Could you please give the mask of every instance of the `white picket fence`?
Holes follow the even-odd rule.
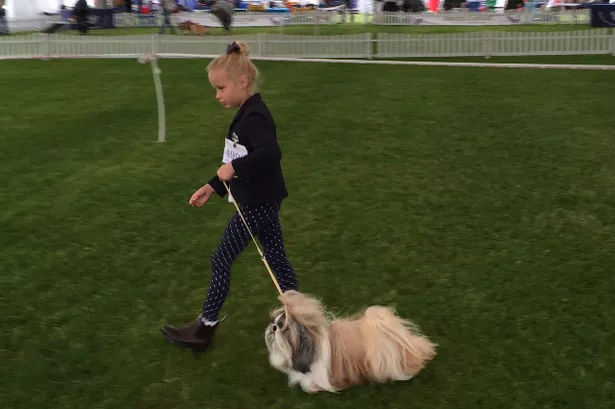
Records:
[[[123,36],[80,36],[38,33],[29,35],[0,37],[0,59],[78,57],[102,58],[106,57],[129,58],[152,52],[163,57],[210,57],[221,54],[232,40],[241,39],[250,46],[251,55],[259,57],[302,58],[354,58],[380,59],[385,58],[491,56],[598,54],[615,54],[615,35],[606,28],[568,32],[519,32],[489,31],[449,34],[392,34],[388,33],[324,36],[302,36],[264,33],[237,37],[214,36],[208,37],[149,35]]]
[[[442,57],[489,56],[515,56],[534,55],[615,54],[615,35],[609,33],[609,29],[597,29],[569,32],[520,32],[488,31],[451,34],[443,34],[415,35],[380,33],[375,40],[378,58]]]
[[[37,33],[31,35],[0,38],[0,59],[18,58],[65,57],[75,56],[82,57],[103,57],[107,56],[122,57],[132,57],[147,53],[155,53],[159,55],[198,57],[208,57],[221,54],[229,43],[238,38],[221,36],[205,38],[182,36],[147,35],[127,36],[75,36],[54,34],[50,35]],[[352,35],[324,36],[302,36],[260,33],[262,34],[246,35],[239,38],[248,44],[253,56],[305,58],[370,58],[372,53],[372,38],[371,33]]]

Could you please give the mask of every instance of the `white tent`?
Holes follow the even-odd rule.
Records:
[[[62,5],[72,8],[76,2],[76,0],[6,0],[5,9],[9,20],[31,20],[36,19],[44,12],[53,13],[57,13]],[[94,7],[95,0],[86,0],[91,7]]]
[[[374,0],[356,0],[355,7],[362,13],[372,13],[374,10]]]

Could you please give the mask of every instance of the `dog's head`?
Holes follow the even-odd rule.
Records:
[[[189,30],[191,25],[194,24],[192,21],[188,20],[187,21],[183,21],[179,23],[180,30]]]
[[[282,371],[294,371],[304,373],[309,372],[312,364],[317,358],[318,342],[322,336],[326,336],[326,329],[327,321],[324,309],[319,301],[291,289],[278,297],[283,306],[271,312],[269,323],[265,332],[265,340],[269,352],[271,365]]]

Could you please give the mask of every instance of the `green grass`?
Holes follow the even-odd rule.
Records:
[[[541,64],[574,64],[589,65],[594,64],[607,65],[611,65],[615,64],[615,57],[611,55],[565,55],[555,56],[551,55],[539,56],[534,55],[532,56],[493,56],[489,58],[481,57],[434,57],[406,58],[390,59],[393,60],[416,61],[462,62],[497,63],[510,63]]]
[[[264,78],[263,93],[277,119],[285,173],[290,192],[281,214],[289,256],[299,275],[303,291],[317,295],[336,313],[347,314],[373,303],[393,304],[400,314],[416,321],[439,346],[439,356],[413,381],[351,389],[339,395],[307,395],[286,385],[286,377],[269,367],[262,335],[269,310],[277,305],[276,291],[253,245],[234,264],[231,292],[222,312],[227,315],[210,350],[198,358],[166,342],[157,330],[162,323],[183,324],[195,318],[204,297],[209,276],[209,258],[234,207],[218,197],[200,210],[187,206],[188,198],[220,165],[222,139],[234,113],[217,106],[203,69],[206,61],[160,61],[167,105],[168,143],[156,144],[156,108],[151,70],[133,61],[63,60],[0,63],[0,85],[5,103],[0,111],[0,223],[2,254],[0,261],[0,400],[4,409],[57,408],[354,408],[516,408],[611,409],[614,397],[615,337],[615,279],[615,171],[612,111],[615,77],[611,72],[399,67],[274,63],[258,63]]]

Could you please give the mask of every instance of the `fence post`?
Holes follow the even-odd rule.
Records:
[[[50,38],[51,34],[47,34],[39,33],[39,39],[41,42],[40,53],[41,58],[46,60],[50,58],[51,53],[50,46]]]
[[[376,33],[376,34],[372,36],[372,50],[374,58],[378,59],[379,58],[380,46],[379,48],[380,42],[379,43],[380,37],[380,33]]]
[[[373,34],[374,33],[370,32],[365,33],[366,54],[368,59],[371,60],[373,59]]]
[[[55,36],[51,37],[53,36],[49,34],[47,34],[47,53],[48,58],[51,58],[53,54],[54,49],[53,46],[53,41],[55,38]]]
[[[152,33],[152,38],[151,51],[152,53],[157,55],[160,51],[160,47],[161,35],[158,33],[154,33],[153,35]]]
[[[483,44],[483,50],[485,57],[485,59],[490,59],[491,57],[491,35],[490,31],[483,31],[483,40],[482,38]]]
[[[37,51],[36,54],[40,57],[41,57],[46,54],[45,51],[45,47],[46,43],[44,40],[44,35],[46,34],[40,33],[35,34],[35,35],[38,41]]]
[[[266,47],[267,43],[267,33],[260,33],[258,34],[259,38],[259,50],[262,57],[266,57],[267,53]]]
[[[260,56],[264,56],[263,51],[264,47],[263,46],[263,33],[258,33],[258,43],[257,54]]]
[[[38,57],[43,58],[43,60],[47,54],[48,56],[48,44],[46,40],[46,36],[47,34],[42,33],[38,33],[34,35],[37,37],[38,43],[37,51]],[[24,51],[28,48],[24,47]]]
[[[611,54],[613,56],[615,56],[615,29],[613,28],[609,29],[611,30],[610,42]]]

